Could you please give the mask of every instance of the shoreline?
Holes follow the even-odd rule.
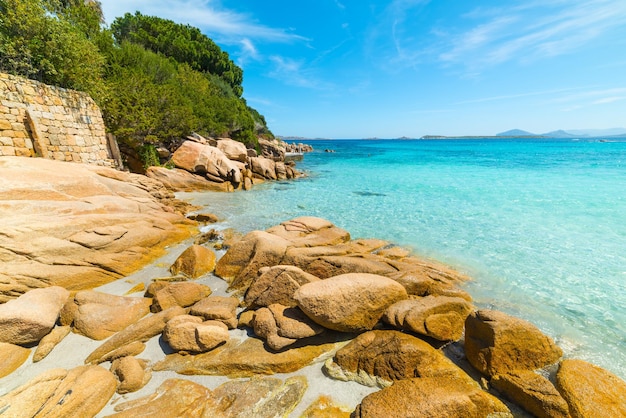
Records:
[[[235,315],[240,324],[227,332],[231,341],[265,341],[255,355],[275,357],[291,352],[304,356],[308,347],[317,347],[315,337],[288,338],[275,332],[286,332],[293,337],[292,330],[265,332],[260,324],[262,311],[274,315],[275,326],[286,319],[277,314],[268,303],[256,305],[246,299],[251,288],[262,276],[256,273],[283,263],[314,277],[310,283],[299,284],[299,289],[318,283],[339,285],[328,297],[341,292],[341,286],[362,280],[375,280],[360,288],[350,290],[350,297],[360,315],[357,327],[348,319],[327,323],[305,308],[306,298],[296,304],[310,319],[300,318],[307,327],[322,327],[322,350],[289,372],[282,371],[280,364],[270,367],[271,377],[286,382],[302,376],[307,386],[293,405],[289,416],[301,416],[323,395],[330,399],[337,416],[348,416],[355,408],[361,412],[368,407],[363,402],[371,396],[389,396],[385,377],[376,377],[377,368],[371,369],[364,363],[357,372],[344,371],[347,381],[332,379],[328,376],[329,361],[337,362],[339,351],[353,345],[359,336],[374,335],[378,338],[408,338],[409,347],[421,347],[445,363],[440,366],[424,365],[418,376],[437,376],[436,367],[442,367],[445,372],[461,376],[462,390],[483,398],[488,411],[509,411],[518,417],[528,416],[523,410],[493,389],[487,379],[495,378],[495,372],[487,370],[480,375],[469,351],[464,353],[462,340],[457,333],[466,325],[465,315],[478,315],[467,310],[472,298],[462,290],[461,284],[467,279],[440,263],[415,258],[408,249],[377,239],[351,239],[349,232],[319,218],[280,219],[271,228],[246,234],[240,239],[227,239],[226,250],[223,239],[203,247],[214,248],[217,264],[214,271],[181,281],[169,269],[185,249],[198,238],[201,230],[215,228],[220,232],[220,222],[228,224],[228,218],[199,228],[199,232],[165,248],[166,254],[135,272],[92,289],[109,295],[142,298],[151,285],[163,278],[165,288],[175,283],[189,283],[195,286],[209,286],[212,297],[229,299],[237,295],[239,302]],[[205,360],[212,352],[178,356],[160,333],[144,340],[146,348],[136,357],[147,362],[152,378],[137,391],[109,397],[96,416],[103,417],[116,412],[115,407],[152,394],[168,379],[194,382],[216,393],[234,382],[256,385],[268,382],[267,372],[251,374],[266,377],[248,380],[249,372],[239,374],[250,365],[236,364],[239,375],[219,372],[214,376],[200,374]],[[25,362],[12,373],[0,379],[0,408],[11,408],[2,401],[17,386],[30,382],[43,371],[60,367],[72,369],[81,365],[88,354],[109,340],[97,341],[72,332],[40,362],[33,362],[35,350],[31,350]],[[445,304],[452,303],[462,307],[429,312],[423,321],[431,321],[429,327],[423,328],[417,323],[402,323],[406,313],[395,316],[386,310],[397,303],[435,299]],[[380,306],[371,323],[369,307],[364,309],[358,301],[368,300],[367,291],[380,283],[385,288],[373,293],[377,298],[390,292],[391,299]],[[397,379],[410,385],[449,383],[445,380],[416,378],[410,374]],[[507,316],[503,320],[523,329],[541,340],[549,338],[518,320]],[[554,379],[555,371],[552,358],[538,367],[549,379]],[[238,349],[237,342],[228,342],[215,349],[215,354]],[[398,347],[398,352],[379,354],[391,357],[383,363],[395,364],[394,356],[402,356],[406,348]],[[358,383],[365,375],[366,381],[381,382],[382,388]],[[206,212],[204,206],[192,211],[185,205],[187,214]],[[108,369],[114,365],[105,360],[98,368]],[[523,356],[515,360],[516,365],[527,361]],[[252,313],[252,319],[243,320],[245,312]],[[355,275],[340,281],[335,278],[351,274]],[[445,402],[458,402],[458,394]],[[552,384],[544,377],[541,384]],[[462,309],[460,315],[451,309]],[[306,321],[319,321],[317,325]],[[81,392],[75,388],[76,397]]]

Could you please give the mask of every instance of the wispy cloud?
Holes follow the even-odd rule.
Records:
[[[268,75],[272,78],[277,79],[289,85],[311,89],[322,90],[326,90],[332,88],[328,84],[315,77],[311,70],[308,70],[304,60],[297,60],[276,55],[270,57],[270,61],[274,64],[274,68]]]
[[[466,15],[467,23],[477,22],[467,29],[458,32],[443,40],[449,46],[438,56],[442,62],[450,64],[463,64],[472,67],[487,67],[509,61],[519,61],[534,60],[564,54],[585,46],[600,36],[609,33],[617,27],[623,26],[626,18],[626,2],[619,0],[590,0],[560,1],[556,0],[504,7],[476,10]]]

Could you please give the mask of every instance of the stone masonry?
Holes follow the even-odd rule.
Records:
[[[101,111],[92,98],[85,93],[51,86],[32,80],[3,73],[0,73],[0,156],[15,156],[36,157],[115,167],[116,165],[114,157],[117,147],[113,140],[109,143],[106,133]]]

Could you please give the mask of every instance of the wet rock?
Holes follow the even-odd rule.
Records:
[[[464,418],[479,418],[491,416],[506,417],[514,417],[501,401],[479,388],[477,384],[473,384],[465,380],[458,380],[452,377],[425,377],[398,381],[391,386],[366,396],[358,406],[352,416],[356,418],[375,417],[400,417],[449,418],[453,417]]]
[[[472,305],[464,299],[455,297],[435,296],[428,296],[421,298],[413,298],[397,302],[388,308],[383,317],[383,321],[397,328],[410,331],[442,341],[455,341],[460,339],[464,330],[465,320],[473,309]]]
[[[74,315],[73,327],[79,333],[91,339],[100,340],[107,338],[131,324],[136,322],[149,313],[151,300],[146,298],[127,297],[117,296],[95,291],[83,291],[76,293],[74,298],[74,302],[77,306]]]
[[[260,268],[259,272],[260,276],[252,283],[245,295],[245,303],[251,307],[261,307],[276,304],[293,307],[297,306],[297,302],[293,298],[294,293],[301,285],[320,280],[320,279],[294,266],[282,265],[277,266]]]
[[[237,327],[238,321],[236,314],[236,309],[239,304],[239,299],[234,297],[229,297],[209,296],[195,303],[190,309],[190,313],[201,317],[207,320],[214,320],[222,322],[230,329],[233,329]]]
[[[468,316],[465,325],[465,353],[470,364],[483,374],[490,376],[506,373],[515,370],[535,370],[557,362],[562,355],[562,350],[555,344],[551,338],[543,334],[539,329],[529,322],[508,315],[501,312],[489,310],[480,310]]]
[[[176,306],[145,318],[119,332],[111,337],[89,355],[85,361],[86,364],[99,363],[113,351],[136,341],[145,342],[151,338],[163,332],[165,325],[168,321],[176,316],[186,314],[186,309]]]
[[[454,364],[440,352],[424,341],[411,335],[391,330],[376,330],[364,333],[360,335],[339,350],[331,359],[327,360],[324,367],[326,374],[336,379],[347,381],[352,380],[368,386],[386,387],[396,381],[418,377],[420,378],[445,376],[452,377],[458,380],[472,380],[459,367]]]
[[[262,340],[254,338],[249,338],[242,341],[231,339],[225,344],[209,352],[193,355],[169,354],[163,360],[154,365],[153,370],[158,371],[168,370],[183,374],[221,375],[231,377],[248,377],[261,374],[290,373],[298,370],[310,364],[320,356],[336,348],[336,343],[330,342],[330,338],[312,337],[310,345],[290,349],[276,353],[266,349]]]
[[[119,382],[117,389],[117,393],[122,394],[135,392],[145,386],[151,378],[151,372],[147,369],[148,363],[146,360],[138,359],[131,356],[124,357],[114,360],[111,366],[111,371],[115,376]]]
[[[216,261],[215,253],[211,250],[203,246],[194,244],[183,252],[176,260],[170,268],[170,272],[175,275],[181,274],[191,278],[197,278],[203,275],[211,272],[215,269]]]
[[[21,345],[36,343],[53,329],[61,310],[70,295],[68,291],[58,286],[51,287],[32,290],[15,299],[0,305],[0,342]]]
[[[47,371],[20,387],[0,397],[0,410],[8,417],[78,417],[89,417],[94,416],[104,407],[114,394],[117,386],[117,381],[112,373],[98,366],[80,366],[70,370],[54,369]]]
[[[151,312],[158,312],[174,306],[187,307],[191,306],[210,295],[212,291],[209,286],[200,283],[190,282],[176,282],[174,283],[169,283],[159,286],[151,287],[151,291],[156,291],[153,298],[153,302],[150,308]]]
[[[350,273],[323,280],[306,284],[300,287],[294,295],[300,309],[315,322],[329,329],[346,332],[358,332],[372,329],[382,316],[385,310],[394,303],[408,297],[404,287],[392,280],[383,276],[363,273]]]
[[[570,413],[573,418],[612,417],[626,417],[626,382],[613,374],[599,367],[582,360],[572,359],[567,359],[562,361],[556,376],[556,387],[568,404]]]
[[[57,326],[48,334],[42,338],[37,347],[33,356],[33,362],[37,362],[42,360],[44,358],[69,334],[71,330],[71,326]]]
[[[532,371],[520,370],[494,376],[489,383],[507,398],[514,402],[530,413],[539,418],[569,418],[570,416],[567,403],[549,380],[538,374]]]
[[[4,377],[10,374],[18,368],[28,359],[31,350],[17,345],[0,342],[0,378]]]

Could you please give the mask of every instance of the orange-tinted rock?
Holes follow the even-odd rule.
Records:
[[[418,377],[422,378],[431,377],[449,376],[459,380],[472,380],[459,367],[455,365],[439,351],[424,341],[411,335],[391,330],[374,330],[362,334],[337,351],[334,357],[326,362],[325,367],[326,374],[340,380],[353,380],[368,386],[374,386],[385,387],[396,381]]]
[[[96,415],[107,403],[115,393],[117,382],[113,374],[99,366],[80,366],[68,371],[63,369],[54,369],[47,371],[20,387],[0,397],[0,410],[8,417],[91,417]]]
[[[428,296],[417,298],[400,301],[389,307],[385,313],[383,320],[394,327],[410,331],[442,341],[455,341],[460,339],[463,333],[465,320],[472,310],[472,305],[464,299],[455,297],[435,296]]]
[[[73,322],[75,331],[94,340],[101,340],[107,338],[131,324],[136,322],[149,313],[150,299],[144,298],[127,297],[117,296],[95,291],[82,291],[77,293],[74,298],[74,302],[77,306]]]
[[[170,268],[170,272],[175,275],[180,274],[193,278],[197,278],[203,275],[211,272],[215,269],[216,261],[215,253],[210,249],[203,246],[194,244],[183,252],[176,260]]]
[[[450,377],[426,377],[398,381],[391,386],[366,396],[358,406],[352,416],[356,418],[377,417],[450,418],[482,418],[490,416],[512,417],[508,409],[501,401],[479,388],[477,384],[472,384],[465,380],[460,380]]]
[[[17,345],[0,342],[0,378],[1,378],[10,374],[18,368],[28,359],[31,350]]]
[[[613,374],[599,367],[582,360],[572,359],[562,360],[556,376],[556,387],[568,404],[570,413],[573,418],[618,417],[626,417],[626,382]]]
[[[465,340],[465,352],[469,363],[482,373],[489,376],[506,373],[515,370],[535,370],[557,362],[562,355],[562,350],[555,344],[551,338],[543,334],[539,329],[529,322],[511,316],[501,312],[489,310],[481,310],[469,315],[466,321]]]
[[[358,332],[372,329],[382,316],[385,310],[394,303],[408,297],[404,287],[392,280],[383,276],[363,273],[350,273],[323,280],[309,283],[302,286],[294,293],[294,298],[304,313],[315,322],[327,328],[345,332]]]
[[[190,313],[193,315],[199,316],[207,320],[214,320],[223,322],[229,329],[233,329],[237,327],[238,321],[236,315],[236,309],[239,304],[239,299],[232,297],[209,296],[195,303],[190,309]]]
[[[568,418],[570,417],[567,403],[549,380],[538,374],[532,371],[520,370],[494,376],[489,383],[507,398],[514,402],[538,418]]]
[[[265,267],[259,270],[260,275],[251,285],[245,295],[245,301],[248,306],[257,307],[268,306],[272,304],[280,304],[284,306],[297,306],[297,302],[293,299],[293,295],[300,286],[307,283],[320,280],[320,279],[294,266],[280,265],[279,266]]]
[[[212,291],[209,286],[200,283],[192,282],[175,282],[166,284],[155,292],[152,305],[150,309],[154,312],[158,312],[175,306],[186,307],[193,305],[197,302],[210,295]],[[149,288],[153,290],[152,284]]]
[[[36,343],[53,329],[61,310],[69,296],[69,291],[57,286],[32,290],[15,299],[0,305],[0,342],[3,342],[20,345]]]
[[[37,347],[33,356],[33,362],[37,362],[40,361],[48,355],[54,348],[58,344],[70,333],[72,327],[66,326],[56,326],[51,332],[42,338]]]
[[[137,391],[147,384],[151,377],[151,373],[147,368],[148,362],[131,356],[127,356],[113,361],[111,368],[111,372],[115,375],[119,382],[116,393],[123,394]]]

